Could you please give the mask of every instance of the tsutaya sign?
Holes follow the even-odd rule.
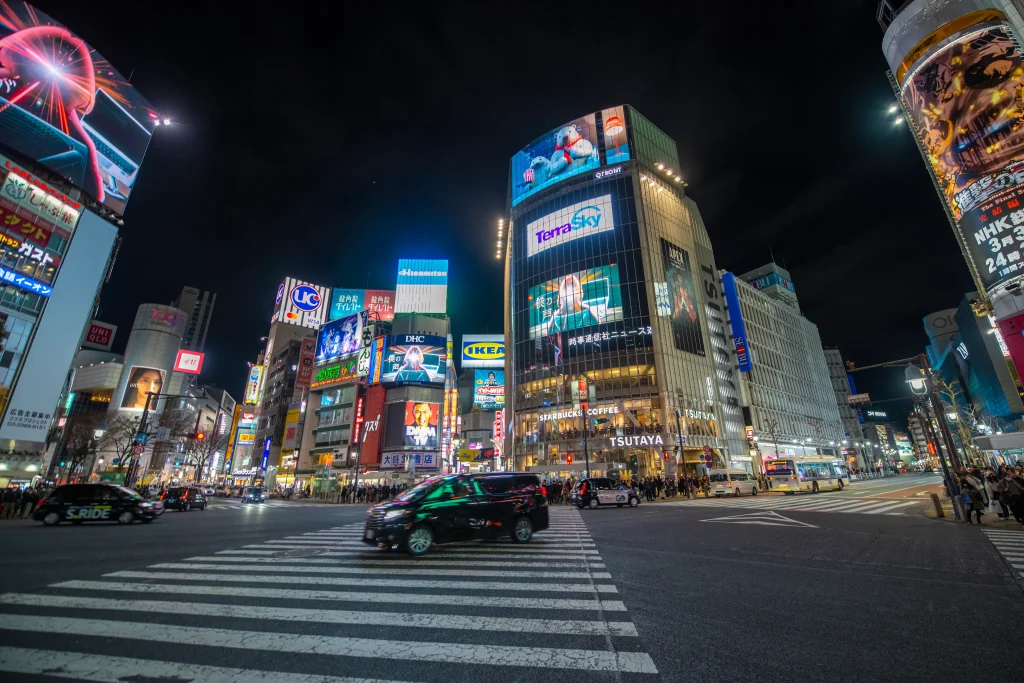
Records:
[[[569,410],[567,411],[561,411],[540,415],[537,419],[542,422],[545,421],[583,417],[582,410]],[[610,415],[618,414],[620,412],[618,406],[610,406],[606,407],[592,408],[587,410],[587,416]]]
[[[653,435],[623,436],[610,437],[610,447],[659,446],[664,445],[663,437],[659,434]]]

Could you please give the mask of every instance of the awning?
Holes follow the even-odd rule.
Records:
[[[975,444],[981,450],[1000,450],[998,451],[1024,449],[1024,432],[1015,432],[1006,434],[975,437]]]

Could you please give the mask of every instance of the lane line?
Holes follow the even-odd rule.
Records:
[[[381,660],[394,659],[407,661],[586,670],[657,674],[657,669],[647,653],[593,650],[386,640],[329,636],[289,634],[183,626],[176,626],[162,630],[160,641],[181,645],[232,648],[249,650],[366,658]],[[153,635],[136,622],[23,615],[8,615],[0,623],[0,629],[43,633],[58,639],[83,636],[151,641]]]
[[[287,564],[300,561],[304,564],[343,566],[342,565],[364,566],[401,567],[479,567],[562,568],[604,568],[604,563],[588,563],[582,560],[575,562],[532,562],[475,560],[465,559],[457,561],[446,561],[400,558],[384,560],[356,559],[323,559],[319,556],[312,558],[278,557],[218,556],[195,556],[184,559],[190,562],[221,562],[244,563]]]
[[[915,504],[919,501],[911,501],[909,502],[901,502],[892,504],[882,508],[865,513],[866,514],[875,514],[884,513],[889,514],[889,510],[895,510],[901,508],[910,506]]]
[[[496,545],[491,547],[485,546],[470,547],[464,546],[442,546],[432,553],[525,553],[540,555],[598,555],[599,551],[595,549],[514,547],[509,545]],[[284,549],[334,548],[336,546],[324,545],[273,544],[269,543],[242,546],[243,548],[262,549],[275,548]],[[357,547],[337,547],[338,551],[356,552],[361,550],[358,554],[371,553],[380,554],[380,550],[360,543]]]
[[[258,564],[245,564],[241,565],[202,563],[159,563],[148,566],[153,569],[198,570],[207,571],[283,572],[291,574],[352,574],[410,576],[428,574],[435,576],[462,576],[466,577],[580,579],[588,578],[603,579],[612,579],[609,572],[567,571],[514,571],[455,569],[440,569],[433,567],[425,567],[421,569],[405,568],[352,567],[324,566],[308,566],[293,563],[302,561],[297,559],[290,565],[265,566]]]

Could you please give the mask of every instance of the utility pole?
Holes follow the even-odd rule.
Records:
[[[681,427],[681,410],[677,407],[675,410],[675,414],[677,429],[677,452],[679,459],[679,464],[682,464],[683,476],[685,477],[687,473],[686,472],[685,458],[683,448],[683,439]]]

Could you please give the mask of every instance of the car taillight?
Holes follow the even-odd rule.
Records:
[[[581,495],[585,493],[587,488],[587,484],[585,483],[581,485],[579,492]]]
[[[540,488],[540,495],[544,496],[545,498],[547,495],[547,491],[546,487],[542,486]]]

